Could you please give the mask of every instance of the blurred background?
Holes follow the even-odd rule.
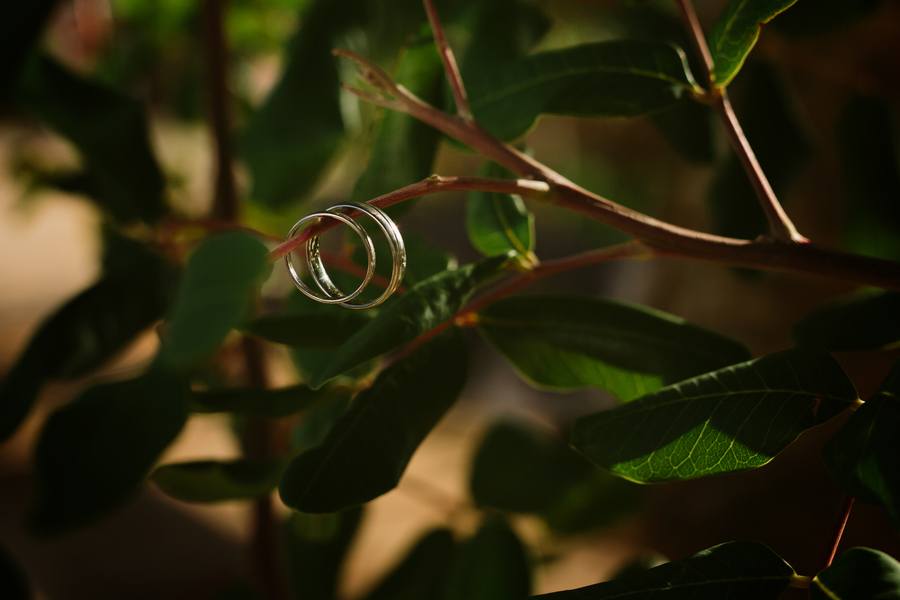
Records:
[[[900,99],[900,2],[803,0],[764,30],[758,47],[732,88],[736,109],[768,175],[800,231],[822,245],[900,260],[900,169],[896,121]],[[27,424],[0,449],[0,544],[21,564],[42,598],[220,597],[246,571],[252,509],[247,503],[192,505],[169,499],[150,484],[136,501],[96,526],[49,541],[32,538],[22,526],[30,492],[30,463],[35,437],[48,413],[92,382],[141,370],[156,349],[156,333],[149,331],[99,372],[86,379],[48,384]],[[514,521],[537,561],[535,591],[544,592],[602,581],[636,559],[679,558],[728,539],[765,540],[801,572],[821,565],[843,498],[819,459],[819,448],[839,422],[810,431],[770,465],[753,472],[649,488],[626,486],[594,512],[600,517],[590,534],[566,535],[529,516]],[[68,67],[126,92],[148,110],[152,142],[165,176],[167,200],[182,219],[204,217],[210,210],[215,174],[202,3],[185,0],[65,0],[58,3],[43,41],[50,54]],[[684,226],[750,238],[762,233],[762,220],[749,187],[718,126],[703,110],[626,119],[543,117],[521,142],[527,151],[584,186],[624,204]],[[7,370],[45,315],[98,277],[100,214],[79,177],[80,157],[70,144],[37,121],[25,105],[5,105],[0,118],[0,370]],[[545,394],[528,387],[499,356],[473,335],[472,374],[462,399],[418,451],[398,488],[370,504],[342,575],[341,592],[350,599],[368,590],[425,529],[441,524],[469,533],[478,521],[467,492],[472,458],[487,429],[499,419],[514,419],[544,429],[613,402],[601,393]],[[852,290],[832,281],[741,271],[695,262],[658,260],[651,263],[628,262],[562,276],[542,284],[544,289],[624,299],[662,309],[735,338],[759,354],[791,347],[791,325],[827,299]],[[232,0],[224,5],[228,56],[227,103],[237,132],[250,123],[283,73],[289,41],[308,16],[308,0]],[[246,162],[237,164],[238,188],[246,224],[280,237],[307,211],[362,193],[360,179],[371,159],[380,113],[343,94],[340,105],[343,132],[316,173],[294,203],[258,203]],[[681,39],[673,3],[584,0],[535,1],[548,20],[536,50],[623,37]],[[374,3],[373,18],[342,31],[333,44],[358,50],[394,72],[398,47],[412,38],[399,24],[425,22],[418,2]],[[404,231],[454,255],[461,264],[478,257],[466,238],[464,194],[429,196],[401,214]],[[569,213],[531,203],[536,219],[538,256],[547,259],[623,240],[619,233]],[[194,416],[162,460],[236,457],[241,451],[224,416]],[[866,544],[898,555],[900,543],[880,508],[858,505],[848,526],[846,545]],[[891,355],[856,353],[838,357],[864,397],[875,388],[890,365]],[[447,175],[478,173],[484,161],[455,144],[444,140],[426,171]],[[290,384],[298,377],[286,352],[272,348],[273,385]],[[448,3],[450,43],[465,45],[473,32],[451,18],[460,0]],[[710,26],[724,2],[697,1],[701,19]],[[301,83],[310,95],[333,82],[310,75]],[[289,289],[280,271],[266,289],[277,296]]]

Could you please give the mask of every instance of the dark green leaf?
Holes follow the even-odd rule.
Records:
[[[428,343],[382,372],[371,388],[361,393],[349,410],[337,423],[320,446],[301,454],[291,463],[280,485],[281,498],[289,507],[308,512],[330,512],[369,501],[395,487],[417,447],[455,401],[465,381],[466,355],[462,341],[454,334],[446,334]]]
[[[450,564],[453,558],[455,545],[452,533],[446,529],[434,529],[419,539],[400,564],[382,579],[370,593],[365,596],[365,600],[410,600],[439,599],[444,590]]]
[[[858,547],[846,551],[829,567],[817,575],[813,580],[811,587],[811,597],[815,600],[900,600],[900,563],[889,555],[874,549]]]
[[[97,368],[125,347],[136,335],[162,317],[170,300],[169,280],[173,273],[161,258],[136,242],[120,241],[107,251],[107,260],[116,262],[106,265],[99,281],[67,302],[41,325],[17,361],[0,384],[0,441],[13,433],[27,414],[42,385],[50,379],[79,377]]]
[[[333,394],[318,401],[307,410],[293,432],[292,439],[292,449],[295,455],[319,446],[325,439],[334,426],[347,411],[353,402],[349,394]]]
[[[85,79],[45,56],[37,56],[27,64],[19,94],[21,102],[43,122],[75,145],[82,157],[86,174],[90,182],[89,188],[95,191],[94,200],[119,221],[128,223],[140,220],[153,223],[165,214],[164,188],[165,181],[150,144],[147,120],[140,103],[98,82]]]
[[[900,362],[898,362],[878,392],[855,412],[825,448],[826,461],[832,473],[847,492],[863,500],[882,504],[900,527],[900,453],[897,448],[897,443],[900,438]]]
[[[409,341],[453,317],[461,308],[477,287],[496,275],[507,262],[507,257],[496,257],[436,275],[415,285],[379,312],[378,316],[346,341],[324,368],[312,380],[311,387],[318,387],[337,376]]]
[[[678,383],[615,409],[581,418],[576,422],[571,443],[590,460],[620,476],[638,482],[653,482],[695,478],[719,473],[755,468],[767,463],[806,429],[823,422],[847,407],[856,399],[856,392],[836,362],[828,355],[793,349],[728,367]]]
[[[26,600],[33,597],[26,573],[8,553],[3,547],[0,547],[0,589],[8,600]]]
[[[748,542],[729,542],[705,550],[689,558],[671,562],[625,578],[571,590],[536,596],[534,600],[604,600],[608,599],[633,600],[689,599],[694,600],[776,600],[796,575],[788,564],[765,545]]]
[[[269,272],[266,247],[254,237],[241,231],[212,236],[204,240],[189,259],[168,324],[159,359],[166,368],[181,370],[191,368],[212,354],[228,333],[247,316],[253,295]]]
[[[710,34],[709,44],[715,66],[713,75],[715,84],[719,86],[727,86],[740,70],[746,58],[755,45],[760,33],[761,26],[794,4],[797,0],[730,0]]]
[[[207,413],[217,413],[224,412],[237,414],[276,418],[291,415],[305,410],[315,403],[330,401],[337,397],[345,397],[349,395],[347,391],[330,389],[312,390],[303,384],[275,389],[244,388],[216,389],[192,392],[190,408],[192,412]]]
[[[341,309],[324,313],[288,311],[256,318],[243,327],[243,330],[272,342],[294,346],[322,348],[334,348],[339,346],[371,320],[370,313],[356,312]]]
[[[713,160],[715,153],[713,122],[713,114],[709,106],[690,100],[682,100],[670,108],[651,114],[650,118],[665,138],[684,158],[697,163],[707,163]]]
[[[502,510],[540,515],[554,530],[564,533],[582,533],[587,529],[607,524],[635,506],[636,487],[599,471],[560,440],[534,427],[515,422],[499,422],[489,430],[477,451],[470,476],[470,487],[473,498],[478,505]]]
[[[284,532],[288,563],[287,570],[292,586],[293,597],[299,600],[336,600],[338,583],[343,563],[360,524],[362,512],[359,508],[337,513],[317,515],[293,512],[285,523]]]
[[[664,385],[750,358],[749,352],[738,343],[690,324],[680,318],[648,308],[600,299],[566,296],[521,296],[497,302],[479,314],[479,329],[509,359],[524,378],[536,386],[558,390],[569,390],[593,386],[608,390],[625,401],[655,391]]]
[[[790,187],[810,157],[811,145],[792,96],[785,83],[771,66],[758,62],[751,62],[745,69],[740,80],[734,84],[731,95],[743,129],[776,195],[786,204],[789,199]],[[725,159],[720,163],[708,192],[708,199],[717,232],[742,239],[752,239],[767,231],[766,222],[755,191],[742,165],[734,152],[729,151]]]
[[[489,516],[475,535],[460,547],[450,573],[445,600],[524,600],[531,591],[531,579],[529,559],[524,546],[503,517]]]
[[[458,267],[457,259],[453,255],[421,236],[416,235],[412,232],[404,232],[404,240],[408,255],[408,259],[405,280],[411,285],[438,274]]]
[[[469,86],[472,108],[478,121],[491,133],[504,139],[516,138],[525,132],[541,113],[583,116],[633,116],[663,109],[692,94],[696,85],[687,69],[684,53],[676,47],[663,43],[631,41],[612,41],[584,45],[533,54],[470,78]]]
[[[844,219],[846,243],[855,251],[900,260],[900,198],[900,152],[898,120],[890,105],[880,99],[856,96],[851,98],[841,112],[836,125],[836,133],[844,190],[847,199]]]
[[[36,451],[36,486],[34,506],[30,516],[32,527],[41,534],[54,534],[92,522],[127,501],[136,491],[160,455],[180,431],[187,417],[187,386],[159,372],[151,372],[139,378],[90,388],[79,397],[50,416],[40,436]]]
[[[57,0],[31,0],[31,1],[10,4],[4,13],[4,17],[0,25],[0,85],[0,101],[6,101],[8,93],[15,89],[15,83],[20,74],[35,41],[39,38],[57,3]]]
[[[893,292],[869,292],[862,294],[856,294],[828,304],[807,316],[794,326],[794,337],[799,345],[821,348],[830,351],[845,351],[874,349],[900,342],[900,321],[897,317],[900,313],[900,294]]]
[[[168,495],[183,501],[207,503],[234,500],[251,499],[268,494],[276,487],[286,464],[281,460],[257,461],[240,459],[227,462],[210,460],[175,463],[159,466],[150,477],[158,487]]]
[[[535,241],[534,217],[527,208],[521,197],[515,195],[480,192],[469,192],[466,208],[466,225],[469,239],[474,247],[485,256],[507,255],[512,252],[531,261],[535,260],[533,252]],[[510,176],[504,169],[492,165],[483,171],[486,176],[497,177]]]
[[[362,3],[356,0],[348,2],[335,2],[328,0],[315,0],[301,15],[301,23],[286,52],[284,70],[280,79],[262,105],[251,118],[243,135],[242,150],[253,180],[252,198],[269,207],[284,207],[310,191],[336,150],[343,135],[343,124],[339,104],[340,91],[337,70],[331,51],[336,44],[336,38],[363,19]]]

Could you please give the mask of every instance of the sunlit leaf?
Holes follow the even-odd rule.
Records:
[[[284,461],[277,460],[265,461],[255,461],[244,459],[229,461],[206,460],[166,464],[159,467],[153,472],[151,478],[156,485],[168,495],[183,501],[207,503],[234,500],[250,499],[265,495],[275,489],[285,466]]]
[[[134,495],[162,452],[182,429],[187,416],[187,387],[183,382],[158,372],[151,372],[137,379],[101,385],[89,389],[71,403],[52,413],[41,433],[36,450],[36,485],[34,502],[30,516],[32,528],[42,534],[55,534],[90,523],[121,505]]]
[[[625,401],[653,391],[665,385],[749,358],[749,353],[743,346],[720,335],[693,325],[675,316],[644,307],[595,298],[535,295],[509,298],[496,303],[479,313],[479,330],[507,357],[526,380],[539,387],[557,390],[571,390],[592,386],[607,390]]]
[[[23,74],[19,95],[20,102],[49,127],[70,141],[80,152],[89,189],[95,191],[92,199],[117,220],[128,223],[140,220],[151,223],[160,219],[167,210],[164,199],[165,181],[150,144],[147,121],[144,110],[138,102],[114,89],[76,74],[47,56],[39,55],[30,60]]]
[[[362,514],[362,509],[351,509],[340,513],[310,514],[292,512],[284,524],[284,534],[287,562],[286,571],[292,585],[292,597],[298,600],[335,600],[337,596],[338,582],[346,556],[360,525]]]
[[[532,256],[535,243],[534,217],[527,208],[522,198],[516,195],[481,192],[470,192],[467,199],[466,210],[466,225],[469,239],[473,246],[485,256],[507,255],[512,252],[522,257]],[[485,169],[485,176],[498,177],[510,176],[505,170],[492,165]]]
[[[631,41],[612,41],[584,45],[534,54],[509,63],[495,71],[470,78],[469,86],[472,108],[479,123],[492,133],[504,139],[516,138],[526,131],[541,113],[581,116],[632,116],[660,110],[693,93],[695,84],[687,68],[684,54],[680,49],[664,43]]]
[[[729,542],[705,550],[689,558],[672,562],[616,580],[571,590],[536,596],[534,600],[679,600],[776,600],[789,585],[795,575],[793,569],[769,548],[761,544],[746,542]]]
[[[814,577],[810,588],[812,600],[900,600],[900,563],[888,554],[871,548],[856,547],[844,552],[833,564]]]
[[[825,448],[826,461],[832,473],[848,493],[863,500],[882,504],[900,527],[900,454],[897,450],[897,443],[900,438],[900,363],[897,363],[879,391],[855,412]]]
[[[257,238],[242,232],[233,232],[207,237],[190,257],[170,315],[159,358],[162,364],[168,369],[183,370],[193,367],[210,355],[230,331],[247,316],[253,295],[270,271],[266,248]]]
[[[900,313],[900,294],[893,292],[868,292],[843,298],[825,305],[804,318],[794,326],[794,337],[799,345],[820,348],[830,351],[843,351],[862,350],[879,348],[900,342],[900,321],[897,317]]]
[[[742,67],[747,56],[755,45],[760,34],[761,26],[794,4],[797,0],[730,0],[709,36],[709,45],[715,67],[713,75],[715,85],[727,86]]]
[[[487,518],[474,536],[461,545],[451,569],[447,584],[446,600],[520,600],[527,597],[531,588],[530,564],[525,547],[503,517],[494,515]]]
[[[850,405],[856,398],[856,390],[830,355],[798,350],[791,350],[728,367],[672,385],[620,407],[581,418],[576,422],[571,439],[572,445],[594,463],[624,478],[639,482],[653,482],[688,479],[726,472],[755,468],[767,463],[805,430],[830,418]]]
[[[399,565],[386,575],[365,598],[365,600],[420,600],[428,598],[443,598],[449,567],[453,557],[455,545],[452,533],[446,529],[433,529],[418,540]]]
[[[382,372],[372,386],[357,397],[347,413],[337,422],[320,445],[297,456],[286,471],[279,487],[282,501],[293,508],[307,512],[329,512],[364,503],[387,492],[397,485],[412,455],[423,440],[455,401],[465,381],[466,355],[464,346],[455,334],[446,334],[428,343]]]

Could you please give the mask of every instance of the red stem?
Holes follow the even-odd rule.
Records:
[[[852,496],[847,496],[843,503],[840,519],[834,533],[828,556],[825,562],[825,569],[833,563],[838,551],[856,499]]]

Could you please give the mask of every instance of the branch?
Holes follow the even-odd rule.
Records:
[[[829,553],[827,557],[823,569],[831,566],[837,554],[838,550],[856,499],[852,496],[847,496],[844,500],[839,521],[834,533],[829,549]]]
[[[433,175],[418,182],[377,197],[368,203],[383,209],[405,201],[430,194],[448,191],[478,191],[527,196],[546,194],[550,188],[545,182],[529,180],[509,180],[478,177],[447,177]],[[329,221],[318,226],[309,228],[295,237],[282,243],[271,251],[269,255],[270,260],[276,260],[291,252],[312,237],[338,225]]]
[[[720,116],[728,133],[730,142],[751,182],[758,200],[768,222],[771,236],[779,241],[798,243],[809,243],[808,239],[801,235],[778,200],[735,114],[726,89],[715,84],[714,77],[714,62],[701,26],[698,19],[691,0],[677,0],[687,29],[694,46],[704,65],[705,77],[708,84],[708,94]]]
[[[469,104],[464,84],[453,52],[448,43],[438,15],[432,0],[424,0],[424,5],[433,34],[438,51],[442,60],[446,77],[452,90],[458,115],[467,122],[475,121]]]

